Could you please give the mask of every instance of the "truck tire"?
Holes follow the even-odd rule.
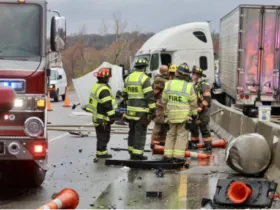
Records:
[[[54,95],[54,101],[57,102],[59,101],[59,90],[57,89],[56,93]]]
[[[28,179],[27,178],[28,182],[28,187],[32,187],[36,188],[41,186],[43,183],[45,179],[46,173],[46,171],[41,168],[37,165],[35,166],[34,166],[29,175],[30,175]]]
[[[65,92],[62,96],[62,100],[65,101],[66,95],[66,93],[67,89],[65,87]]]

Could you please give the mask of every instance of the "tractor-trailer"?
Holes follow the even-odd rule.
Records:
[[[225,16],[221,18],[220,23],[219,54],[220,78],[221,88],[225,97],[224,104],[230,106],[234,104],[238,107],[242,108],[244,114],[249,115],[257,107],[261,105],[270,105],[273,107],[280,107],[279,75],[280,55],[279,47],[280,45],[280,6],[266,5],[240,5]]]

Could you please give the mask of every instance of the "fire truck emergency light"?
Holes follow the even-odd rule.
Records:
[[[18,0],[19,3],[25,3],[25,0]]]

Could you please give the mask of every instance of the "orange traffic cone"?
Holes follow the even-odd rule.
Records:
[[[228,190],[228,196],[230,200],[234,203],[239,204],[243,203],[250,197],[252,193],[252,189],[249,187],[244,183],[240,181],[236,181],[231,184]]]
[[[187,151],[185,153],[185,157],[194,157],[198,159],[208,159],[212,156],[205,154],[193,152]],[[155,144],[153,150],[152,148],[152,153],[155,154],[164,154],[164,146],[156,145]]]
[[[225,148],[227,143],[224,139],[219,139],[221,140],[212,141],[212,147],[215,148]],[[199,148],[204,148],[204,146],[205,148],[204,143],[201,143],[197,144],[198,149]]]
[[[51,104],[50,98],[50,94],[48,91],[47,104],[47,111],[53,111]]]
[[[68,92],[66,88],[65,98],[63,107],[71,107],[68,96]]]
[[[74,209],[78,206],[79,202],[79,196],[75,190],[68,188],[66,188],[59,192],[55,199],[51,201],[37,209],[37,210],[48,209]]]

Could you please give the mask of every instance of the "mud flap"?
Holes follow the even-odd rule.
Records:
[[[247,180],[241,179],[243,180],[225,179],[220,179],[217,184],[216,189],[215,195],[214,196],[213,203],[215,207],[213,208],[217,208],[216,204],[217,205],[221,208],[227,208],[231,207],[244,209],[245,208],[271,208],[274,197],[275,192],[278,184],[273,182],[266,181],[260,180]],[[252,193],[250,197],[244,203],[240,204],[236,204],[231,201],[227,195],[229,186],[236,181],[240,181],[244,183],[252,189]]]
[[[144,169],[179,169],[185,166],[185,160],[183,160],[179,162],[174,162],[158,160],[159,161],[147,161],[129,160],[116,160],[109,159],[105,160],[105,165],[111,165],[126,166],[131,168]]]

